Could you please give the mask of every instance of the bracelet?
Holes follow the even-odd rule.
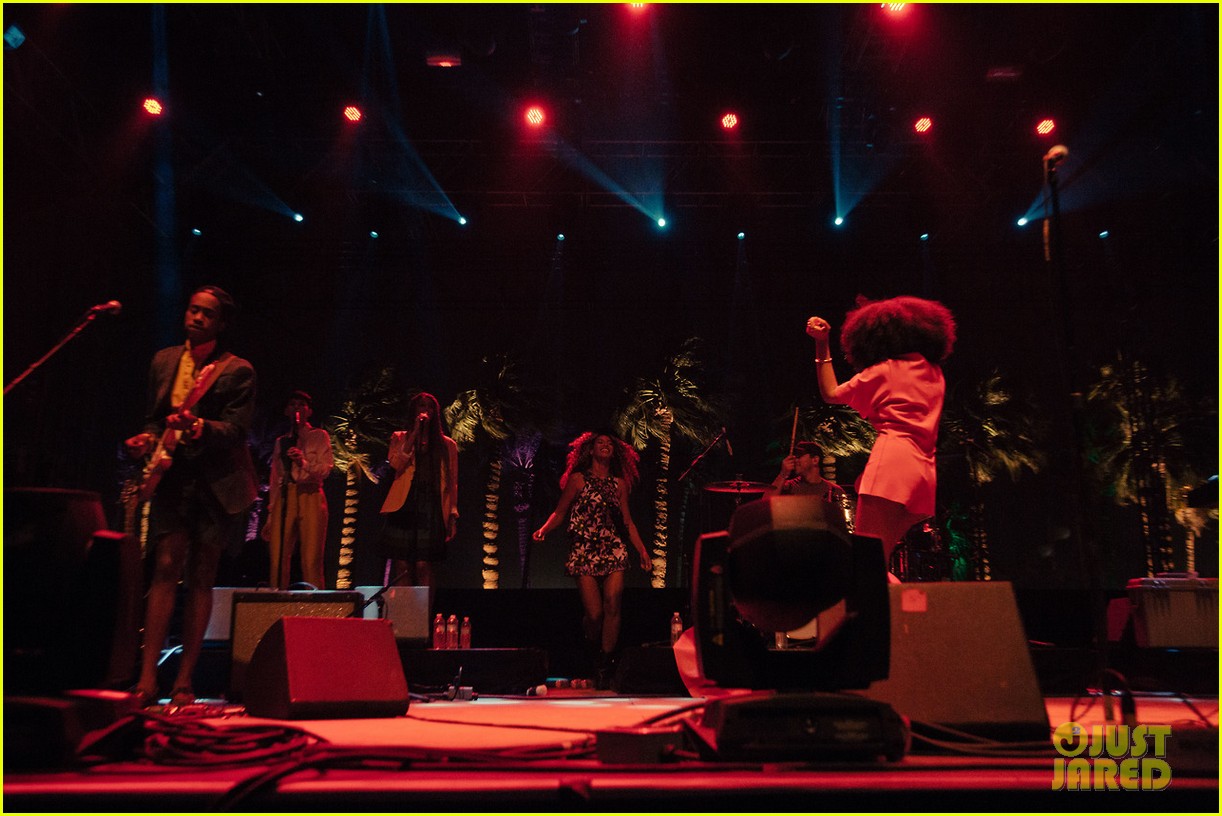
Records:
[[[830,363],[834,361],[831,356],[824,358],[817,358],[814,360],[815,364]]]

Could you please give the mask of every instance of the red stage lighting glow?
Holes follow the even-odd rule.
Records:
[[[524,117],[528,125],[537,128],[542,126],[546,118],[544,110],[538,106],[532,106],[526,109]]]
[[[146,113],[152,116],[160,116],[163,112],[163,106],[157,99],[150,97],[143,101],[142,106]]]
[[[1056,124],[1054,120],[1049,118],[1041,120],[1036,127],[1036,132],[1040,135],[1049,135],[1055,130]]]
[[[901,13],[905,9],[906,3],[884,3],[879,6],[890,13],[895,14]]]
[[[361,121],[363,115],[361,110],[355,106],[346,106],[343,111],[343,115],[347,121],[354,123]]]
[[[730,130],[734,129],[738,124],[738,118],[736,114],[732,112],[727,112],[720,120],[723,129]]]
[[[933,124],[932,119],[928,117],[920,117],[914,124],[914,130],[918,133],[926,133],[931,131]]]

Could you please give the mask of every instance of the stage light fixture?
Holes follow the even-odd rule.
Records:
[[[927,242],[929,239],[929,235],[928,233],[924,233],[920,235],[920,240],[923,242]]]
[[[379,238],[379,233],[376,231],[370,231],[369,234],[370,238],[375,239]]]
[[[142,107],[145,112],[151,116],[159,116],[164,112],[164,108],[160,101],[152,97],[148,97],[142,102]]]
[[[546,120],[546,115],[544,110],[540,106],[532,105],[527,108],[524,114],[524,118],[526,122],[530,127],[537,128],[541,127]]]
[[[903,12],[907,4],[903,3],[884,3],[879,6],[891,14],[898,14]]]
[[[456,51],[438,51],[426,53],[426,65],[430,67],[446,68],[461,67],[462,61],[461,54]]]
[[[565,236],[562,232],[557,235],[557,241],[561,241],[561,242],[565,240]]]
[[[193,228],[190,233],[194,236],[200,236],[202,235],[202,231],[198,228]]]
[[[914,131],[919,134],[927,133],[931,131],[934,123],[930,117],[919,117],[914,124]]]
[[[460,226],[461,225],[465,226],[468,222],[468,221],[465,217],[461,216],[457,219]]]
[[[837,226],[843,226],[844,221],[843,217],[837,216],[834,220],[834,224]]]
[[[745,239],[745,233],[740,231],[737,235],[737,239],[741,241]]]
[[[660,228],[665,228],[667,225],[667,220],[663,217],[659,217],[657,220],[657,226]]]
[[[356,106],[348,105],[343,110],[343,116],[348,122],[355,123],[360,122],[363,117],[362,111]]]
[[[723,129],[728,130],[732,130],[736,128],[739,121],[735,112],[727,112],[722,116],[720,121]]]
[[[300,223],[304,221],[304,216],[298,212],[293,215],[293,220]]]
[[[26,39],[24,32],[15,24],[10,26],[5,30],[4,37],[5,47],[9,50],[14,50],[20,47]]]
[[[1035,127],[1037,134],[1044,136],[1051,134],[1056,129],[1056,124],[1054,120],[1050,118],[1046,118],[1041,120]]]
[[[1026,226],[1030,222],[1025,216],[1019,218],[1016,224],[1020,227]]]
[[[1106,239],[1110,236],[1110,232],[1106,230],[1099,232],[1099,239]]]

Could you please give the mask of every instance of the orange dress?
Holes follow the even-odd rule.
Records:
[[[858,493],[875,496],[899,503],[914,515],[931,516],[935,513],[937,432],[944,401],[945,383],[941,369],[918,354],[909,354],[870,366],[845,383],[841,392],[849,406],[855,409],[879,432],[865,468],[857,482]]]

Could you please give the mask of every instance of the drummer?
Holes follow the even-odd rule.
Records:
[[[839,485],[823,478],[820,465],[823,453],[815,442],[801,441],[795,444],[792,453],[783,460],[780,472],[771,484],[781,495],[816,495],[836,509],[828,518],[843,517],[848,533],[854,532],[852,505],[846,493]]]

